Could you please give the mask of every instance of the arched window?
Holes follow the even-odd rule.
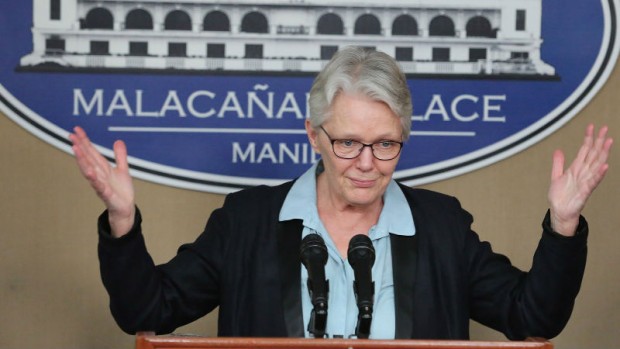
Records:
[[[354,33],[364,35],[381,35],[381,25],[377,17],[371,14],[364,14],[357,19],[354,26]]]
[[[417,23],[415,19],[409,15],[401,15],[395,19],[392,25],[392,35],[399,35],[418,36],[418,27]]]
[[[454,23],[450,18],[444,15],[440,15],[432,19],[429,26],[429,36],[454,36],[456,35]]]
[[[228,16],[224,12],[218,11],[212,11],[206,15],[203,21],[203,31],[230,31],[230,22]]]
[[[472,18],[467,22],[466,27],[466,35],[469,37],[485,37],[492,38],[496,36],[494,32],[491,27],[491,25],[488,19],[481,16],[477,16]]]
[[[83,29],[113,29],[114,23],[113,15],[110,11],[105,8],[100,7],[90,10],[87,14],[85,20],[83,23]]]
[[[192,30],[192,25],[190,16],[185,12],[181,10],[176,10],[169,12],[165,19],[164,26],[165,30]]]
[[[241,27],[241,32],[252,33],[268,33],[269,31],[268,22],[266,17],[262,13],[254,11],[256,12],[251,12],[245,15],[242,20]]]
[[[319,19],[317,23],[317,34],[332,35],[344,35],[344,25],[342,19],[336,14],[330,13],[322,15]]]
[[[152,17],[149,12],[143,9],[132,9],[127,15],[125,21],[125,29],[153,29],[153,22]]]

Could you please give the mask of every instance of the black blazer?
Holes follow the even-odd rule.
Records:
[[[218,331],[219,336],[301,337],[306,325],[302,321],[300,261],[299,254],[302,226],[300,221],[278,222],[279,210],[293,182],[274,187],[261,186],[228,195],[222,208],[213,211],[202,234],[193,243],[181,246],[176,256],[166,264],[155,266],[146,250],[140,227],[141,220],[139,211],[132,232],[118,240],[110,238],[106,212],[99,219],[99,253],[102,279],[110,297],[110,308],[119,326],[128,333],[140,331],[172,332],[178,327],[198,319],[219,306]],[[543,224],[543,232],[530,272],[523,272],[512,266],[506,257],[493,252],[489,244],[480,240],[470,227],[473,220],[455,198],[434,192],[401,186],[412,210],[416,231],[413,237],[391,235],[393,265],[397,338],[468,339],[470,318],[504,333],[510,340],[533,336],[551,338],[557,335],[568,321],[583,275],[586,257],[587,224],[582,218],[576,238],[565,238],[551,231],[547,216]]]

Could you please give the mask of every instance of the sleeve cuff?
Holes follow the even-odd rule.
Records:
[[[542,225],[543,230],[545,235],[548,235],[556,239],[565,240],[567,241],[572,240],[586,240],[589,233],[589,229],[588,224],[585,218],[580,215],[578,225],[574,236],[566,236],[559,233],[553,230],[551,226],[550,215],[550,210],[548,210],[544,218]]]
[[[125,241],[131,240],[141,233],[141,215],[140,211],[136,205],[135,217],[134,222],[132,227],[128,233],[119,238],[116,238],[111,235],[111,228],[109,222],[108,210],[106,210],[99,216],[97,226],[98,224],[98,233],[100,242],[107,244],[121,244]]]

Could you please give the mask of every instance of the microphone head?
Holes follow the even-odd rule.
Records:
[[[358,262],[363,261],[367,261],[371,267],[374,263],[375,259],[375,250],[370,239],[367,235],[361,234],[356,235],[350,240],[347,255],[348,260],[351,266],[355,266]]]
[[[307,269],[309,260],[315,260],[321,263],[321,265],[326,265],[328,256],[327,248],[323,239],[319,234],[308,234],[302,241],[300,247],[300,254],[302,262]]]

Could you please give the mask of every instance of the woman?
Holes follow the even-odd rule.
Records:
[[[377,255],[372,270],[374,285],[374,310],[370,338],[469,338],[469,318],[503,332],[511,340],[534,336],[550,338],[558,334],[568,321],[582,278],[586,255],[587,224],[580,214],[588,197],[607,173],[607,159],[612,143],[604,126],[595,138],[593,125],[588,127],[580,153],[565,172],[563,152],[555,152],[548,196],[550,209],[543,223],[543,234],[530,271],[525,273],[513,267],[505,256],[493,253],[488,243],[480,241],[471,228],[472,218],[453,197],[398,185],[392,178],[403,142],[408,139],[412,115],[411,100],[404,76],[394,59],[380,52],[351,47],[340,50],[317,77],[310,92],[310,119],[305,123],[309,141],[322,159],[297,180],[274,187],[261,186],[228,195],[222,208],[213,211],[204,231],[194,243],[182,246],[175,258],[163,265],[155,266],[147,253],[140,229],[140,212],[136,209],[124,142],[114,143],[117,166],[113,169],[94,148],[80,127],[71,136],[79,168],[108,209],[99,219],[100,242],[99,247],[102,277],[111,299],[110,308],[120,326],[129,334],[143,329],[165,333],[198,318],[219,306],[218,334],[222,336],[313,336],[308,327],[312,306],[306,284],[308,276],[298,257],[301,238],[318,233],[326,242],[329,257],[325,269],[330,286],[326,332],[330,337],[355,337],[357,310],[352,283],[355,277],[345,258],[349,242],[355,234],[369,235]]]

